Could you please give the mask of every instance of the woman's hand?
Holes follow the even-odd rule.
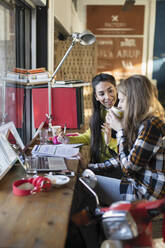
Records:
[[[68,144],[69,143],[69,139],[66,135],[65,136],[63,132],[59,132],[61,133],[57,136],[58,143],[59,142],[63,144]]]
[[[104,124],[100,127],[102,127],[102,131],[104,132],[104,137],[105,143],[107,146],[110,142],[111,138],[111,129],[108,123],[102,123]]]
[[[109,110],[106,116],[106,121],[109,125],[110,127],[116,131],[118,131],[122,129],[123,127],[122,123],[122,119],[120,119],[110,110]]]
[[[99,163],[91,164],[93,163],[88,164],[88,169],[91,169],[92,171],[97,173],[98,172],[102,172],[111,171],[113,168],[113,166],[111,162],[107,160],[108,161],[106,161],[103,163]]]
[[[98,172],[101,170],[99,169],[103,167],[104,169],[104,163],[96,163],[94,164],[88,164],[88,169],[90,169],[94,172]]]

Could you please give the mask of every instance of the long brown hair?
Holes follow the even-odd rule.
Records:
[[[155,87],[146,76],[140,75],[134,75],[124,80],[121,80],[117,87],[118,93],[119,91],[126,96],[126,108],[124,111],[123,123],[128,139],[129,144],[131,147],[136,138],[138,128],[142,121],[149,117],[154,116],[160,117],[161,120],[165,122],[165,112],[157,97],[157,92]]]

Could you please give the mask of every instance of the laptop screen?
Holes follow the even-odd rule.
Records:
[[[25,156],[25,166],[27,171],[31,172],[35,170],[36,171],[41,172],[58,171],[67,170],[66,164],[64,158],[60,157],[47,157],[29,156]]]

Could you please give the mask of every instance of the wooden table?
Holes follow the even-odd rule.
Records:
[[[52,187],[49,192],[41,192],[34,195],[24,196],[20,197],[16,196],[12,193],[12,183],[16,180],[18,180],[25,176],[25,172],[21,165],[15,165],[5,176],[0,182],[0,248],[36,248],[63,248],[65,245],[65,240],[67,235],[67,231],[69,216],[72,200],[76,177],[72,178],[68,184],[59,188]],[[67,163],[70,169],[77,171],[78,164],[78,160],[68,160]]]

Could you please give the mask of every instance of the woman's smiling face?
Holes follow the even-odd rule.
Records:
[[[109,109],[110,108],[114,105],[117,99],[117,92],[116,88],[112,83],[104,81],[105,82],[100,82],[100,83],[96,85],[95,90],[96,93],[95,94],[96,100],[100,102],[103,106]]]

